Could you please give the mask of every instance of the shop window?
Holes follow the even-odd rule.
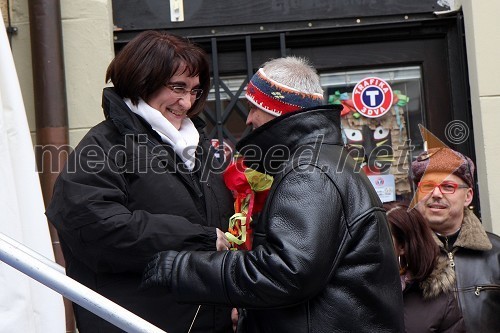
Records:
[[[408,179],[409,163],[423,150],[423,144],[418,125],[424,123],[423,118],[425,113],[422,92],[422,77],[420,67],[416,66],[369,70],[326,73],[321,73],[321,82],[325,92],[326,98],[329,104],[341,104],[343,108],[341,115],[341,123],[344,142],[350,153],[356,161],[357,168],[366,172],[373,184],[382,201],[401,200],[411,200],[414,190]],[[392,90],[393,100],[387,112],[380,116],[366,116],[355,108],[353,98],[353,90],[357,83],[371,77],[384,80]]]

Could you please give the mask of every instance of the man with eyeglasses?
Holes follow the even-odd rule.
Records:
[[[487,333],[500,332],[500,237],[494,234],[486,232],[480,221],[468,207],[473,200],[474,175],[474,164],[471,159],[458,152],[448,148],[433,148],[419,155],[411,165],[413,180],[418,187],[416,195],[418,203],[416,207],[426,219],[434,232],[434,237],[441,250],[439,254],[448,258],[448,267],[443,272],[442,279],[454,278],[456,286],[457,295],[466,326],[468,332],[478,332]]]

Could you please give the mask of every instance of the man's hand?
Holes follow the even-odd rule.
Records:
[[[144,271],[141,284],[138,288],[143,290],[152,287],[157,286],[166,287],[169,291],[171,287],[171,276],[173,263],[178,253],[177,251],[164,251],[156,254],[152,259],[147,265]]]
[[[220,251],[229,250],[230,245],[224,233],[220,229],[216,228],[217,238],[216,243],[216,247],[217,251]]]
[[[239,316],[238,310],[237,308],[233,308],[231,313],[231,317],[233,330],[235,332],[237,331],[237,327]]]

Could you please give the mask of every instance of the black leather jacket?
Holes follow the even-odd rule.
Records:
[[[240,332],[292,332],[296,333],[369,332],[404,332],[402,292],[391,237],[382,205],[368,179],[364,175],[353,172],[354,162],[344,151],[341,139],[339,110],[335,107],[322,107],[289,114],[279,117],[260,127],[239,143],[238,148],[247,157],[247,162],[274,175],[274,181],[264,208],[255,226],[253,251],[197,252],[180,252],[174,261],[172,273],[172,290],[176,299],[185,302],[215,303],[246,308]],[[258,156],[250,163],[251,155],[257,152]]]
[[[471,211],[466,210],[460,232],[450,252],[446,251],[442,242],[435,238],[441,248],[441,255],[448,258],[450,262],[454,264],[459,301],[466,326],[467,332],[496,333],[500,332],[500,237],[494,234],[486,232],[479,220]]]

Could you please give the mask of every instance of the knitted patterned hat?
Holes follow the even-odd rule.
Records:
[[[278,116],[301,109],[323,105],[323,95],[318,93],[305,93],[277,82],[267,77],[262,68],[260,68],[247,85],[246,94],[246,98],[253,104],[260,109],[275,116]]]
[[[412,162],[411,167],[415,186],[420,181],[424,173],[437,172],[448,172],[457,176],[463,180],[471,189],[474,185],[474,176],[473,176],[475,168],[474,164],[471,159],[458,152],[446,147],[440,148],[432,148],[427,151],[420,154],[415,161]]]

